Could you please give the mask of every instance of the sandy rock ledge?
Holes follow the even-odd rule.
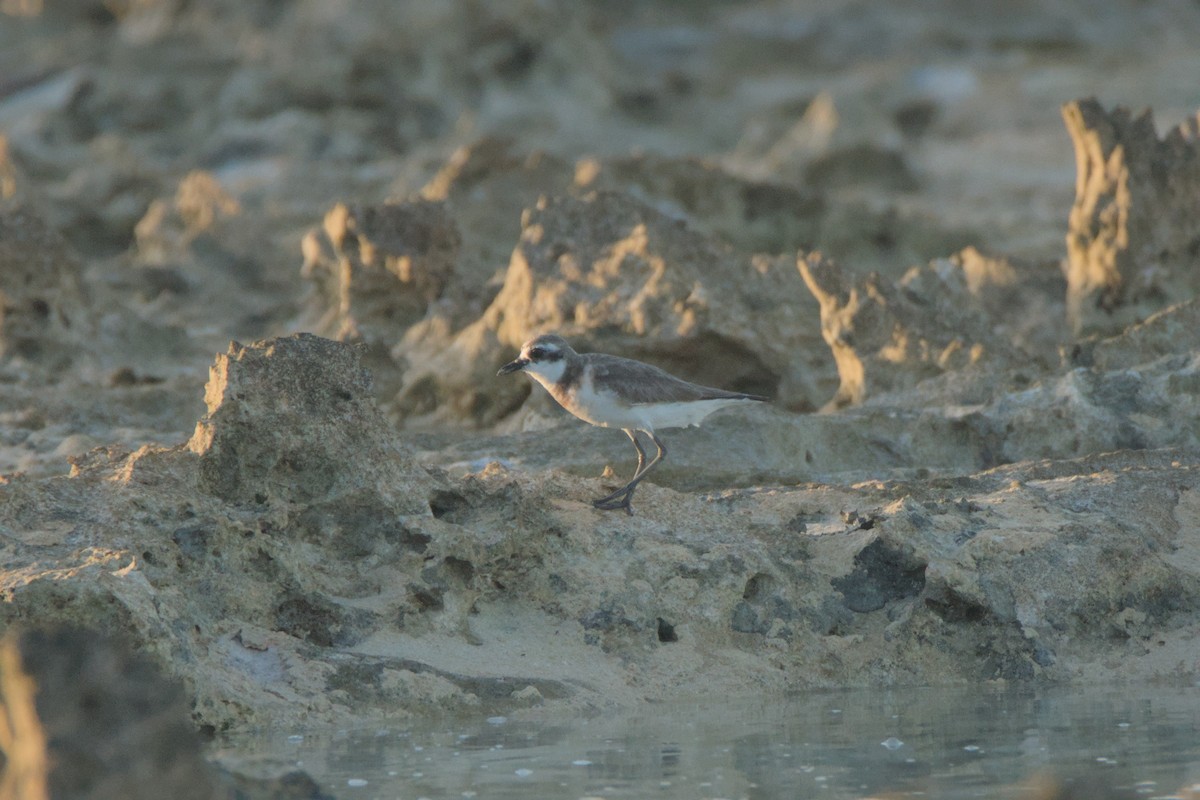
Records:
[[[1008,466],[959,477],[817,484],[703,495],[646,485],[634,518],[596,512],[586,501],[604,491],[605,481],[492,466],[458,479],[419,465],[376,409],[357,347],[305,334],[232,348],[215,360],[206,394],[208,409],[190,442],[179,447],[99,450],[77,460],[71,476],[35,481],[12,476],[0,488],[0,544],[5,562],[3,624],[37,628],[67,621],[103,632],[129,632],[136,647],[186,684],[198,725],[214,732],[272,723],[341,725],[451,708],[493,707],[507,713],[620,707],[697,692],[773,691],[819,686],[1021,680],[1194,679],[1198,668],[1190,642],[1200,606],[1200,556],[1193,533],[1200,525],[1200,460],[1193,449],[1130,451]]]

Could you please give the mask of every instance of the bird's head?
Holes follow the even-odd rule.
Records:
[[[518,358],[501,367],[497,374],[503,375],[522,370],[544,383],[557,383],[566,369],[567,359],[575,353],[562,337],[551,334],[543,334],[528,341],[523,345]]]

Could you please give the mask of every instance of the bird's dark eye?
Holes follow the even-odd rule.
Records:
[[[547,352],[544,348],[540,347],[536,347],[529,350],[529,357],[535,360],[540,359],[546,356]]]

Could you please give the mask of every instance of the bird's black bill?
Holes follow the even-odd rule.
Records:
[[[497,374],[498,376],[508,374],[522,369],[529,363],[529,359],[519,358],[501,367]]]

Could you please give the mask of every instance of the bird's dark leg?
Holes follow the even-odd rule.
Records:
[[[644,458],[644,451],[638,446],[640,456],[639,463],[639,468],[631,480],[625,486],[609,495],[593,502],[594,507],[603,510],[610,510],[623,509],[632,516],[631,500],[637,486],[644,477],[656,466],[662,461],[666,454],[666,448],[654,432],[646,431],[656,446],[657,452],[653,459],[642,468],[641,463]],[[637,443],[633,433],[627,430],[626,433]]]
[[[636,431],[629,429],[622,429],[630,439],[636,448],[638,455],[638,464],[635,472],[635,476],[643,470],[646,459],[646,455],[636,436]]]
[[[638,464],[633,477],[637,477],[643,471],[646,460],[646,455],[636,435],[636,431],[632,429],[622,429],[634,445],[638,454]],[[608,504],[627,493],[629,486],[627,485],[604,497],[593,502],[598,507]]]

